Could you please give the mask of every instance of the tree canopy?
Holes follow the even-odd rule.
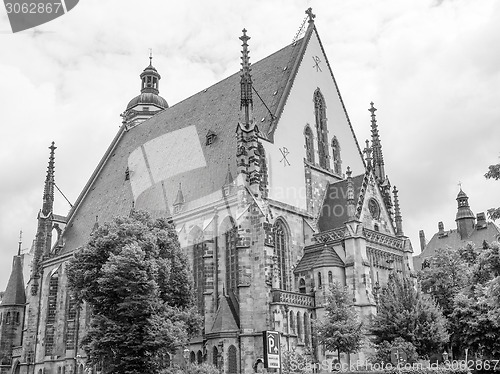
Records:
[[[195,311],[191,277],[186,256],[181,251],[174,227],[164,219],[152,220],[146,212],[134,211],[127,217],[118,217],[94,230],[88,244],[77,252],[68,265],[68,284],[77,300],[87,304],[91,313],[89,330],[82,342],[90,363],[102,365],[104,373],[159,373],[164,354],[173,354],[178,347],[186,344],[189,337],[199,329],[201,320]]]
[[[356,353],[362,346],[364,336],[362,323],[358,319],[357,313],[353,307],[352,298],[347,289],[342,287],[337,283],[331,286],[331,293],[328,297],[328,301],[325,308],[326,314],[325,318],[315,320],[315,327],[317,335],[318,343],[323,344],[327,350],[345,353]]]
[[[488,170],[486,174],[485,173],[485,178],[489,179],[500,180],[500,163],[496,164],[490,165]],[[488,210],[488,214],[491,219],[495,220],[500,218],[500,207],[496,207],[498,208],[492,208]]]
[[[449,338],[446,328],[446,320],[436,302],[429,296],[417,290],[412,280],[395,276],[391,276],[387,285],[382,291],[379,299],[377,315],[373,319],[371,329],[376,345],[384,341],[392,342],[399,337],[415,346],[420,356],[429,355],[434,352],[440,351]]]

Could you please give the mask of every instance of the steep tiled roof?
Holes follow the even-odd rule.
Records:
[[[144,122],[129,129],[122,127],[90,179],[69,215],[69,220],[64,235],[65,253],[85,244],[91,231],[97,215],[101,222],[110,220],[114,215],[127,215],[132,207],[134,196],[131,183],[125,176],[131,154],[146,154],[148,150],[148,144],[155,142],[154,154],[148,154],[146,162],[158,164],[147,166],[152,182],[141,190],[140,196],[135,196],[135,208],[148,210],[154,215],[168,215],[169,209],[175,199],[179,183],[182,183],[182,190],[186,203],[207,196],[223,187],[229,161],[231,174],[236,176],[236,138],[235,131],[240,115],[240,74],[235,74],[161,112]],[[305,39],[301,39],[260,61],[252,65],[252,74],[253,86],[258,95],[254,95],[253,115],[263,136],[269,133],[274,115],[279,109],[280,101],[286,90],[287,83],[296,60],[302,50],[301,46]],[[154,168],[167,168],[178,161],[172,161],[172,147],[167,141],[162,148],[161,143],[167,135],[181,129],[191,128],[195,129],[200,143],[194,145],[189,143],[175,144],[181,149],[183,166],[194,165],[192,169],[177,173],[166,178],[154,178],[153,174],[164,175],[163,171]],[[215,142],[206,146],[205,136],[209,130],[216,134]],[[130,166],[130,180],[134,180],[134,168]]]
[[[320,267],[344,267],[344,263],[335,251],[335,250],[322,244],[319,246],[315,246],[307,248],[306,247],[304,255],[301,259],[294,270],[294,273],[306,272]]]
[[[234,331],[239,331],[239,329],[237,321],[237,317],[234,312],[230,306],[231,301],[230,301],[229,297],[223,296],[220,300],[220,304],[215,317],[214,323],[210,332],[213,333],[219,332]]]
[[[347,209],[347,180],[343,180],[330,184],[328,187],[318,221],[317,227],[321,232],[337,228],[344,226],[344,223],[348,220]],[[358,201],[359,195],[364,177],[364,173],[352,178],[354,190],[354,202]]]
[[[11,305],[23,305],[26,303],[26,299],[24,283],[23,274],[22,261],[21,256],[14,256],[13,263],[12,271],[1,303],[2,306]]]
[[[448,248],[457,249],[464,246],[469,242],[474,243],[476,247],[482,247],[484,241],[489,243],[500,240],[500,230],[493,222],[487,222],[486,227],[482,229],[475,229],[468,238],[462,240],[459,233],[456,229],[445,231],[443,236],[438,233],[434,234],[422,253],[413,257],[414,265],[415,270],[420,270],[424,260],[435,255],[437,250],[441,248]]]

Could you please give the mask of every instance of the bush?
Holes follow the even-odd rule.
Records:
[[[200,364],[189,364],[186,370],[177,366],[170,368],[163,369],[160,374],[220,374],[220,371],[214,366],[210,364],[206,363]]]
[[[392,356],[395,349],[398,349],[406,354],[406,362],[411,364],[415,363],[418,359],[418,355],[415,346],[410,342],[405,341],[403,338],[396,338],[393,342],[384,341],[375,346],[376,353],[369,358],[370,363],[377,363],[384,364],[391,363],[396,364],[393,360]]]

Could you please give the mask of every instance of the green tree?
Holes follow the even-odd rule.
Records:
[[[492,165],[491,166],[490,164],[488,172],[484,176],[488,179],[500,180],[500,163]],[[496,208],[492,208],[488,210],[488,214],[490,218],[490,219],[495,220],[500,218],[500,207]]]
[[[450,339],[446,329],[446,320],[436,302],[428,295],[416,290],[412,280],[393,275],[380,296],[378,311],[372,322],[371,331],[375,337],[374,342],[378,345],[384,341],[391,342],[400,337],[414,345],[421,356],[440,351],[444,344]]]
[[[162,357],[167,353],[173,354],[177,347],[187,344],[189,337],[199,329],[201,320],[195,311],[191,277],[186,256],[181,251],[174,227],[163,219],[152,220],[145,212],[133,211],[129,217],[118,217],[99,227],[92,233],[89,243],[74,255],[68,266],[68,285],[79,302],[87,302],[91,315],[89,329],[82,342],[90,363],[103,365],[103,373],[158,373],[161,368]]]
[[[436,251],[435,255],[430,258],[429,265],[417,274],[423,291],[433,296],[437,303],[442,309],[444,315],[447,316],[453,312],[453,302],[455,297],[468,283],[470,279],[470,269],[464,257],[472,257],[469,250],[464,249],[463,255],[458,251],[448,247],[446,248],[441,248]],[[467,244],[468,248],[473,245]]]
[[[392,363],[393,359],[392,358],[394,350],[397,349],[405,353],[406,355],[406,362],[411,363],[415,363],[418,358],[418,354],[414,345],[410,342],[408,342],[403,339],[399,337],[390,342],[388,341],[383,341],[375,347],[376,351],[375,354],[370,357],[370,362],[374,363],[385,364]]]
[[[361,322],[359,322],[357,314],[353,307],[352,298],[347,289],[342,287],[336,283],[330,287],[331,293],[329,296],[327,304],[325,308],[326,313],[325,318],[317,319],[314,324],[317,335],[317,340],[319,344],[323,344],[325,349],[338,352],[340,357],[340,353],[355,353],[360,349],[363,342],[364,336],[363,327]]]

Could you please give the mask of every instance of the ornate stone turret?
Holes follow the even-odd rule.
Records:
[[[250,68],[248,44],[249,37],[246,34],[247,29],[242,29],[243,34],[239,39],[243,42],[242,47],[242,64],[240,85],[241,87],[240,108],[241,112],[241,119],[237,127],[237,157],[238,173],[243,179],[252,192],[252,194],[256,197],[261,195],[260,186],[260,167],[261,161],[259,152],[258,129],[254,122],[252,112],[253,108],[251,68]]]
[[[352,178],[352,171],[351,171],[349,166],[348,165],[346,173],[347,177],[347,210],[348,218],[349,220],[353,220],[355,219],[356,209],[354,193],[354,188]]]
[[[55,183],[54,174],[55,152],[56,147],[53,141],[50,147],[50,153],[44,188],[42,207],[38,215],[38,226],[35,238],[35,247],[31,278],[32,278],[31,291],[33,295],[36,295],[38,291],[38,280],[41,275],[41,263],[44,256],[48,256],[50,252],[52,239],[53,217],[54,189]]]
[[[474,229],[475,223],[475,215],[471,210],[468,201],[468,197],[462,189],[461,187],[456,199],[458,204],[458,207],[456,216],[457,230],[462,240],[467,239]]]
[[[393,192],[394,196],[395,217],[396,231],[396,235],[399,236],[404,236],[404,234],[402,226],[402,217],[400,209],[398,195],[398,191],[396,187],[394,186]]]
[[[174,210],[174,214],[177,213],[178,213],[182,210],[183,204],[184,206],[185,201],[182,190],[181,185],[181,183],[179,183],[179,187],[176,198],[173,204]]]
[[[124,123],[130,126],[144,121],[160,111],[168,108],[169,106],[166,100],[159,95],[159,83],[161,76],[152,64],[152,54],[149,55],[150,63],[140,75],[141,81],[141,94],[132,99],[128,104],[123,114],[121,115]]]
[[[383,159],[382,148],[380,140],[377,122],[375,113],[376,109],[373,102],[371,102],[369,111],[371,112],[371,128],[372,138],[373,160],[373,165],[375,177],[381,182],[385,179],[384,161]]]

